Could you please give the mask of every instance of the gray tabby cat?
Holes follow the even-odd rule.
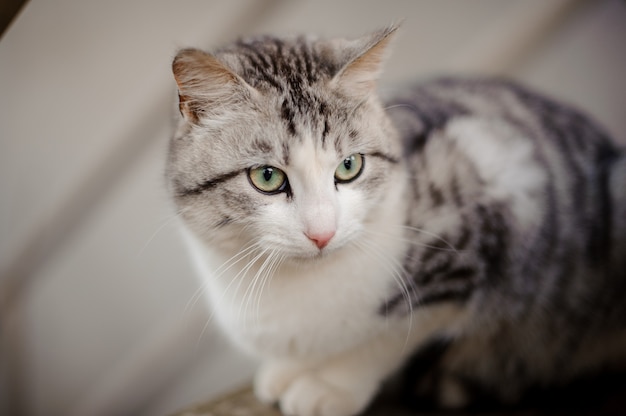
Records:
[[[580,113],[506,81],[442,79],[407,89],[383,105],[374,88],[394,27],[355,40],[261,37],[243,40],[210,54],[194,49],[180,50],[172,65],[179,91],[181,119],[171,145],[166,174],[215,317],[234,342],[263,361],[255,380],[255,392],[262,401],[278,402],[284,414],[338,416],[362,413],[383,382],[432,341],[445,340],[449,345],[438,362],[431,394],[444,406],[457,407],[471,403],[467,382],[501,402],[513,403],[533,386],[559,386],[577,377],[609,369],[624,370],[626,346],[626,158],[605,133]]]

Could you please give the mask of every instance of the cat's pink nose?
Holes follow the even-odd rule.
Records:
[[[335,231],[315,233],[311,232],[305,234],[320,250],[327,246],[330,241],[335,235]]]

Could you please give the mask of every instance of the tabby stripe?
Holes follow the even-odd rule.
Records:
[[[443,255],[449,257],[450,251],[451,249],[448,243],[447,244],[448,239],[447,235],[443,234],[440,238],[429,241],[426,248],[423,252],[421,260],[422,264],[426,264],[435,257]]]
[[[281,111],[281,118],[285,121],[288,131],[291,136],[296,136],[296,127],[294,119],[295,114],[291,108],[290,104],[285,99],[282,104]]]
[[[506,223],[502,213],[498,210],[490,210],[482,205],[478,205],[476,212],[482,222],[480,230],[480,239],[478,247],[478,252],[485,264],[487,277],[491,279],[503,277],[506,271],[507,264],[505,254],[507,251],[509,230],[506,227]]]
[[[206,181],[194,188],[184,189],[178,192],[178,196],[181,197],[196,195],[200,194],[206,191],[215,187],[220,184],[232,179],[239,175],[242,171],[235,171],[228,173]]]
[[[283,165],[288,166],[290,162],[290,149],[289,145],[285,142],[283,142],[282,147],[282,153]]]
[[[455,284],[451,284],[447,287],[439,287],[430,291],[426,290],[417,289],[413,286],[409,286],[408,290],[408,294],[403,291],[397,294],[388,300],[379,307],[378,312],[380,315],[387,316],[393,313],[405,314],[409,312],[409,307],[406,302],[410,302],[412,308],[427,306],[435,303],[452,302],[464,302],[472,295],[475,285],[464,282]]]
[[[472,236],[472,234],[470,230],[467,226],[463,225],[461,229],[461,233],[457,242],[453,245],[456,250],[464,250],[469,242]],[[467,219],[462,222],[467,223]]]
[[[596,164],[598,171],[595,176],[595,182],[596,193],[594,199],[596,206],[594,212],[599,213],[591,224],[586,248],[589,260],[591,264],[599,265],[606,259],[611,259],[611,242],[612,218],[613,214],[612,210],[611,199],[608,182],[609,172],[612,164],[617,158],[617,152],[611,147],[606,145],[599,148],[596,155]]]
[[[390,163],[395,164],[399,163],[398,159],[392,156],[386,154],[379,151],[369,153],[368,156],[373,156],[384,160]]]
[[[330,130],[329,122],[326,118],[324,121],[324,126],[322,134],[322,146],[324,149],[327,136]]]
[[[523,88],[516,86],[511,86],[511,89],[526,106],[534,108],[539,116],[539,121],[543,130],[542,134],[547,137],[554,135],[552,142],[559,148],[560,154],[574,182],[572,187],[575,201],[585,201],[587,196],[584,181],[584,176],[581,166],[576,160],[572,143],[571,135],[564,132],[562,126],[558,124],[557,120],[567,116],[568,121],[577,116],[576,112],[562,110],[549,100],[534,96]],[[577,221],[584,222],[581,214]],[[566,127],[565,131],[571,130]]]
[[[453,288],[446,290],[429,294],[422,295],[418,301],[417,306],[425,306],[430,305],[435,303],[450,302],[465,302],[470,297],[473,292],[473,287],[467,287],[465,288]]]
[[[572,140],[574,144],[578,151],[582,151],[586,150],[588,143],[584,138],[583,130],[585,130],[586,126],[580,114],[575,112],[567,115],[571,116],[567,120],[569,126],[567,126],[568,135]]]
[[[301,44],[294,46],[293,56],[295,57],[296,72],[302,76],[302,77],[307,76],[307,80],[310,84],[309,72],[307,69],[306,61],[303,50],[304,48],[304,44]],[[294,49],[299,46],[299,51]]]
[[[447,273],[452,266],[452,260],[449,256],[445,261],[438,265],[437,265],[429,270],[426,270],[422,272],[419,272],[417,276],[415,277],[415,281],[421,285],[427,284],[431,282],[435,276],[441,275]]]
[[[305,68],[305,73],[307,77],[309,84],[312,84],[317,81],[317,76],[314,72],[313,64],[313,60],[310,48],[306,42],[302,42],[301,47],[301,53],[304,58]]]
[[[262,54],[257,52],[258,59],[260,60],[268,72],[269,71],[274,76],[278,76],[280,75],[277,70],[276,66],[274,64],[273,60],[268,58],[265,54]]]
[[[413,91],[413,98],[409,101],[405,99],[400,99],[389,102],[387,107],[390,109],[398,108],[409,109],[423,125],[422,130],[417,132],[411,129],[413,137],[406,137],[404,141],[408,144],[406,149],[409,154],[420,153],[425,145],[429,137],[433,131],[444,127],[451,118],[468,114],[468,110],[459,104],[454,102],[445,102],[444,100],[420,88]]]
[[[455,172],[453,177],[452,178],[450,186],[451,191],[452,195],[452,198],[456,206],[460,208],[464,205],[463,196],[462,198],[457,172]]]
[[[330,131],[330,124],[328,120],[329,110],[325,102],[321,101],[318,106],[318,111],[324,125],[322,133],[322,148],[326,149],[325,148],[326,139]]]
[[[545,189],[545,206],[546,210],[539,230],[538,236],[533,242],[528,251],[527,256],[521,263],[523,267],[521,275],[535,275],[540,272],[543,266],[553,260],[555,253],[559,251],[559,244],[557,243],[561,234],[560,225],[561,218],[558,213],[557,194],[551,172],[547,170],[549,176],[549,180]]]
[[[439,189],[437,187],[434,183],[430,182],[428,188],[431,199],[433,203],[433,208],[437,208],[444,204],[445,200],[443,194],[443,192]]]
[[[272,86],[280,92],[284,91],[282,84],[276,80],[275,76],[278,75],[278,71],[271,60],[256,50],[254,45],[244,44],[239,45],[246,50],[240,52],[241,55],[247,58],[249,64],[262,78],[266,82]]]
[[[476,270],[467,266],[462,266],[450,269],[453,266],[449,263],[445,263],[433,270],[419,275],[419,284],[427,284],[436,279],[437,282],[442,282],[456,280],[466,280],[476,275]]]

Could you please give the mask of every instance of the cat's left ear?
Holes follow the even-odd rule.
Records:
[[[172,68],[179,92],[179,109],[184,118],[190,122],[195,123],[207,113],[218,110],[250,94],[252,90],[246,83],[223,63],[211,54],[195,49],[185,49],[178,52],[172,64]]]
[[[343,48],[344,52],[347,56],[347,62],[334,77],[331,82],[337,85],[341,90],[350,95],[359,96],[366,96],[375,90],[377,81],[382,71],[382,65],[388,53],[389,45],[394,37],[399,25],[393,25],[373,34],[351,41]]]

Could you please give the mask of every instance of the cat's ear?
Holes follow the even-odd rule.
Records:
[[[347,61],[342,68],[334,77],[332,82],[345,92],[351,95],[360,96],[365,96],[375,90],[376,84],[382,70],[382,65],[389,51],[389,45],[394,37],[399,25],[394,25],[369,35],[352,41],[344,47],[344,52],[347,57]]]
[[[243,80],[212,55],[197,49],[184,49],[177,54],[172,64],[172,69],[178,88],[180,113],[190,122],[197,122],[202,115],[206,112],[228,103],[235,99],[248,90],[247,85]]]

